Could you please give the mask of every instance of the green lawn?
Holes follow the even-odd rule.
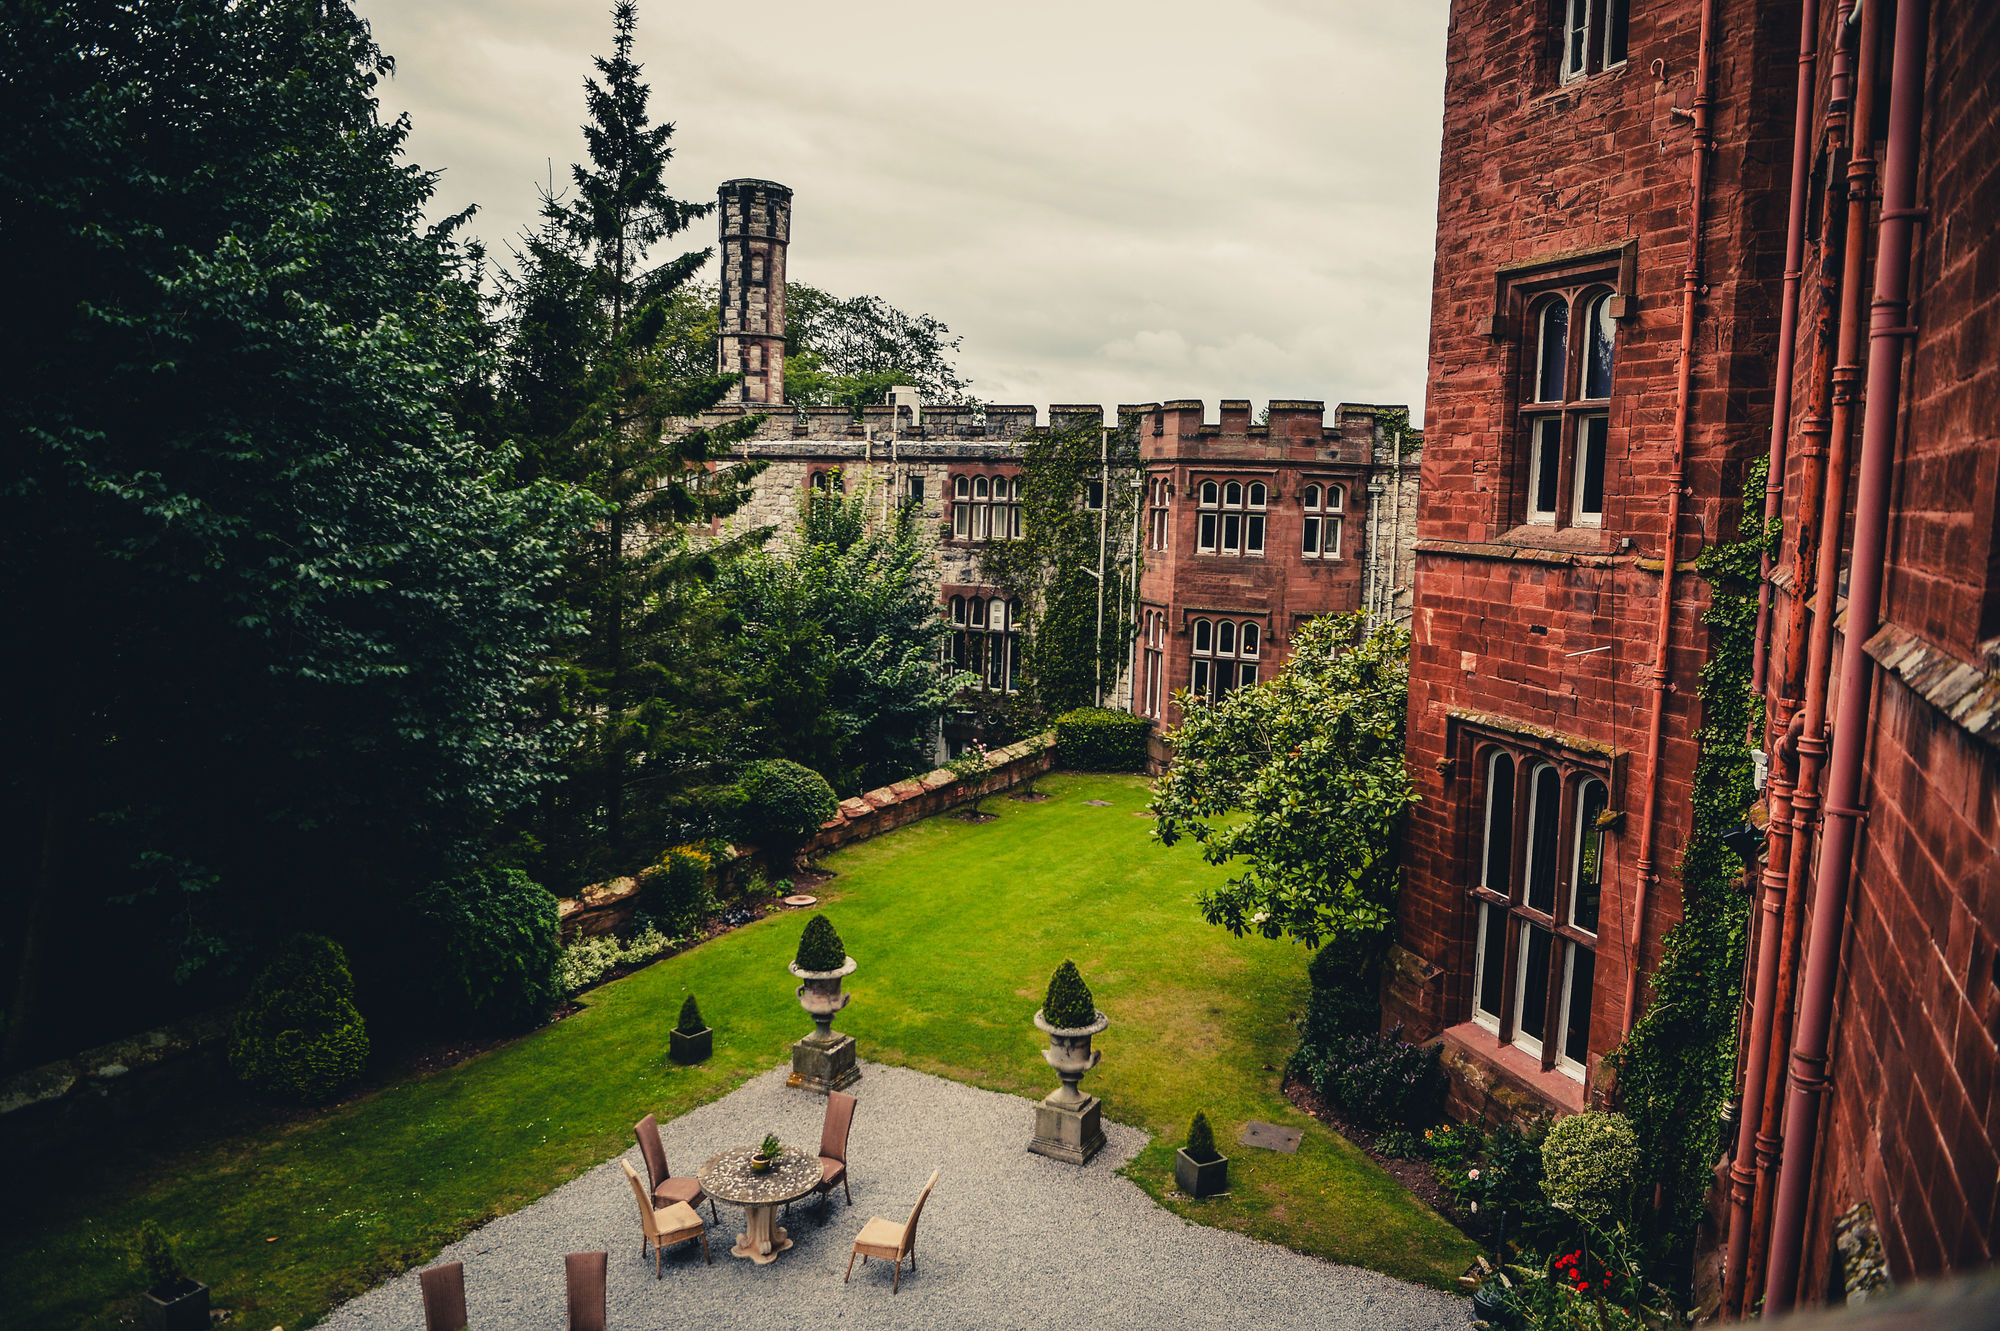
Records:
[[[1105,1098],[1107,1117],[1147,1129],[1157,1139],[1127,1170],[1155,1198],[1172,1185],[1172,1157],[1194,1109],[1206,1109],[1231,1160],[1231,1196],[1169,1205],[1190,1218],[1432,1285],[1445,1285],[1471,1262],[1476,1246],[1403,1190],[1346,1141],[1293,1109],[1276,1089],[1305,987],[1303,951],[1287,944],[1234,938],[1201,922],[1192,897],[1214,874],[1187,845],[1167,851],[1149,842],[1139,778],[1060,776],[1045,781],[1049,802],[988,801],[997,821],[929,820],[831,857],[824,900],[859,967],[837,1028],[856,1035],[863,1058],[906,1065],[992,1089],[1039,1096],[1055,1086],[1030,1020],[1053,966],[1073,956],[1113,1024],[1097,1041],[1105,1058],[1083,1084]],[[803,918],[781,914],[589,993],[585,1012],[453,1069],[401,1084],[315,1118],[161,1161],[147,1176],[81,1185],[62,1209],[0,1254],[0,1285],[24,1325],[108,1324],[127,1282],[119,1252],[128,1226],[149,1214],[183,1237],[190,1265],[245,1328],[298,1327],[390,1274],[426,1260],[477,1223],[522,1206],[630,1144],[630,1124],[649,1109],[666,1119],[722,1094],[787,1057],[787,1045],[810,1028],[785,970]],[[716,1033],[714,1058],[695,1069],[665,1063],[666,1032],[690,988]],[[1295,1157],[1228,1145],[1250,1118],[1303,1127],[1305,1142]]]

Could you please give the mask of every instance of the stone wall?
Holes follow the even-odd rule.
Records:
[[[159,1117],[214,1098],[217,1086],[235,1087],[228,1074],[226,1048],[233,1013],[215,1011],[109,1043],[17,1074],[0,1084],[0,1158],[22,1161],[86,1146],[91,1135],[146,1116]]]

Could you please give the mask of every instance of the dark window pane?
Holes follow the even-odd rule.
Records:
[[[1241,666],[1240,682],[1242,687],[1251,687],[1257,683],[1258,671],[1257,665],[1247,663]]]
[[[1197,697],[1206,697],[1209,693],[1209,685],[1211,662],[1198,658],[1193,664],[1191,690]]]
[[[1538,345],[1537,400],[1554,402],[1563,401],[1566,378],[1568,306],[1563,299],[1555,299],[1544,304],[1541,309]]]
[[[1609,398],[1613,375],[1613,347],[1615,323],[1610,314],[1610,295],[1606,293],[1595,298],[1589,307],[1584,399]]]
[[[1561,782],[1555,767],[1545,764],[1535,770],[1533,778],[1529,862],[1525,902],[1531,909],[1553,914],[1557,870]]]
[[[1257,513],[1246,517],[1246,527],[1245,548],[1248,553],[1263,553],[1265,546],[1265,518]]]
[[[1608,0],[1608,10],[1606,22],[1605,61],[1606,66],[1616,65],[1627,59],[1627,36],[1628,0]]]
[[[1303,521],[1302,554],[1310,556],[1319,554],[1320,518],[1308,516]]]
[[[1601,519],[1603,508],[1603,489],[1608,423],[1607,416],[1595,415],[1582,418],[1580,424],[1582,437],[1578,441],[1578,484],[1576,508],[1578,519]]]
[[[1223,549],[1230,552],[1236,552],[1240,547],[1242,517],[1235,513],[1227,513],[1223,520]]]
[[[1560,462],[1560,418],[1551,417],[1536,421],[1535,474],[1533,478],[1533,509],[1539,513],[1553,513],[1557,504],[1558,477]]]
[[[1514,763],[1510,755],[1498,754],[1493,758],[1490,774],[1482,885],[1504,895],[1509,893],[1508,866],[1511,862],[1511,840],[1514,821]]]
[[[1524,957],[1517,998],[1517,1033],[1537,1041],[1545,1040],[1547,1021],[1549,961],[1552,951],[1553,936],[1550,932],[1532,925],[1524,925],[1523,949]]]
[[[1480,910],[1483,927],[1478,945],[1480,949],[1480,981],[1477,1002],[1480,1010],[1496,1018],[1500,1015],[1504,985],[1505,930],[1508,918],[1506,911],[1483,903]]]
[[[1578,829],[1579,841],[1576,872],[1571,905],[1571,922],[1575,927],[1594,933],[1598,927],[1600,904],[1604,832],[1597,820],[1607,806],[1607,791],[1603,784],[1593,780],[1585,783],[1579,793],[1578,808]]]
[[[1212,650],[1212,622],[1205,619],[1197,619],[1193,627],[1193,652],[1206,654]]]
[[[925,477],[921,475],[910,475],[909,480],[909,496],[912,501],[919,503],[923,502],[925,495]]]
[[[1225,620],[1218,622],[1216,630],[1216,654],[1226,656],[1233,656],[1236,651],[1236,624],[1232,621]]]
[[[1569,947],[1573,958],[1570,978],[1563,1051],[1564,1056],[1580,1065],[1587,1062],[1590,1016],[1594,984],[1594,952],[1571,943]]]
[[[1217,515],[1213,513],[1202,513],[1200,519],[1198,545],[1201,550],[1213,550],[1216,544],[1217,526]]]

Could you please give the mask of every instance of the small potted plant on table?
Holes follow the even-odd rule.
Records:
[[[685,1066],[701,1062],[712,1054],[712,1029],[704,1024],[694,995],[689,994],[682,1005],[678,1021],[670,1033],[670,1057],[674,1063]]]
[[[135,1259],[146,1285],[142,1303],[147,1325],[159,1331],[204,1331],[210,1325],[208,1286],[191,1278],[183,1268],[174,1242],[149,1218],[140,1224],[134,1247]]]
[[[1177,1188],[1187,1197],[1198,1199],[1214,1196],[1228,1191],[1228,1158],[1216,1150],[1211,1126],[1204,1113],[1198,1110],[1193,1118],[1185,1146],[1177,1151],[1175,1169]]]
[[[783,1146],[774,1134],[767,1134],[750,1161],[753,1172],[760,1173],[768,1172],[783,1151]]]

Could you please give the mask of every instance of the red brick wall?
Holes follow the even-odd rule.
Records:
[[[1662,558],[1684,561],[1733,522],[1742,466],[1764,446],[1775,319],[1771,296],[1782,261],[1783,180],[1793,62],[1780,18],[1745,0],[1719,0],[1713,81],[1711,201],[1703,236],[1707,283],[1698,312],[1682,521],[1671,553],[1663,529],[1672,450],[1682,280],[1686,263],[1691,130],[1672,110],[1692,104],[1697,0],[1633,6],[1627,64],[1572,85],[1557,85],[1553,6],[1508,0],[1456,0],[1451,18],[1416,587],[1408,757],[1421,801],[1409,818],[1401,943],[1438,972],[1433,982],[1389,985],[1388,1015],[1423,1036],[1470,1016],[1473,906],[1468,898],[1483,780],[1450,716],[1470,712],[1574,738],[1576,751],[1608,754],[1612,808],[1628,815],[1608,839],[1590,1047],[1599,1056],[1617,1042],[1635,871]],[[1617,328],[1601,529],[1523,527],[1526,452],[1520,422],[1524,301],[1506,298],[1509,276],[1582,254],[1614,254],[1629,245],[1631,307]],[[1700,581],[1676,578],[1656,857],[1665,878],[1649,898],[1641,962],[1655,965],[1661,936],[1680,915],[1674,864],[1688,825],[1697,673],[1706,650]]]

